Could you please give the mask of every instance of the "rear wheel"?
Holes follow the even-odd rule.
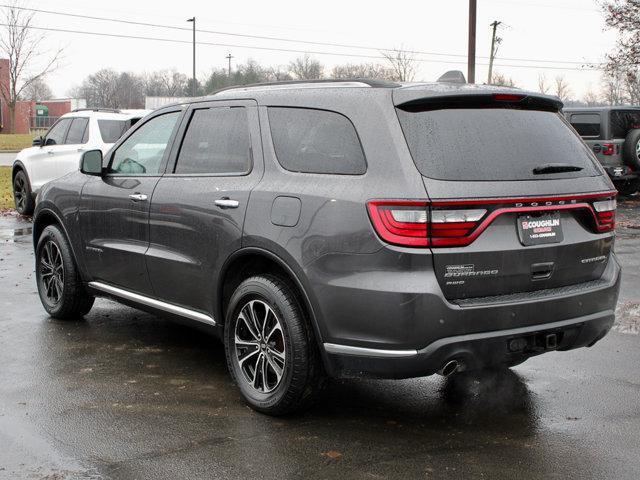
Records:
[[[321,390],[324,376],[312,329],[302,310],[294,293],[287,283],[274,276],[254,276],[242,282],[230,298],[225,327],[225,345],[228,367],[246,402],[257,411],[272,415],[280,415],[292,412],[308,406]]]
[[[27,216],[32,214],[35,207],[35,203],[29,182],[26,174],[23,170],[19,170],[14,176],[13,185],[13,192],[14,202],[16,210],[19,214]]]
[[[621,196],[630,196],[636,193],[640,188],[640,179],[634,179],[623,182],[619,182],[615,183],[616,188]]]
[[[36,248],[36,276],[38,291],[43,307],[53,317],[59,319],[79,319],[91,310],[95,298],[87,293],[81,281],[69,244],[60,229],[54,225],[50,225],[43,230]]]

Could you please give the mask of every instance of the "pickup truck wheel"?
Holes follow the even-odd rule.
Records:
[[[225,325],[225,345],[228,367],[245,400],[253,409],[269,415],[284,415],[308,406],[318,394],[322,386],[324,376],[312,329],[303,312],[294,293],[287,283],[274,276],[266,275],[251,277],[241,283],[230,298]]]
[[[13,192],[14,202],[16,210],[19,214],[27,216],[32,214],[35,207],[35,203],[28,178],[26,174],[23,170],[19,170],[14,177],[13,184]]]
[[[39,295],[43,306],[50,315],[57,319],[79,319],[89,312],[94,302],[94,297],[87,293],[80,277],[68,242],[58,226],[50,225],[43,230],[36,248],[36,278]]]

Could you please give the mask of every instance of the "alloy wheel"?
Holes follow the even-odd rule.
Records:
[[[64,267],[62,255],[58,246],[52,241],[47,241],[43,247],[41,253],[39,265],[41,282],[43,287],[45,296],[50,303],[56,305],[61,299],[63,294],[64,282]]]
[[[235,358],[242,373],[244,381],[257,392],[265,394],[272,392],[278,387],[284,374],[286,363],[286,354],[284,334],[280,320],[271,307],[265,302],[261,300],[250,300],[241,308],[236,322],[234,336]]]
[[[27,195],[26,186],[24,178],[20,175],[17,175],[14,181],[14,196],[16,205],[16,209],[20,211],[24,209]]]

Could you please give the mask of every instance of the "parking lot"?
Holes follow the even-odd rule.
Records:
[[[317,407],[303,415],[273,419],[246,408],[227,374],[222,345],[199,332],[105,300],[99,300],[84,322],[67,323],[48,319],[38,300],[34,278],[30,223],[12,215],[0,218],[0,351],[0,478],[199,478],[581,478],[636,478],[639,470],[640,424],[640,381],[636,370],[640,360],[640,259],[640,201],[621,202],[616,250],[625,270],[615,330],[593,348],[539,356],[503,375],[486,377],[435,377],[401,381],[333,380]]]

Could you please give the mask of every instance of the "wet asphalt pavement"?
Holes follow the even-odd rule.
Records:
[[[341,478],[512,478],[613,479],[640,478],[640,201],[622,203],[619,212],[620,227],[616,248],[625,270],[616,330],[592,348],[537,357],[505,374],[480,378],[428,378],[399,381],[332,381],[318,406],[303,415],[276,419],[257,414],[243,404],[226,371],[222,345],[201,332],[101,299],[83,322],[62,322],[49,319],[39,304],[34,279],[30,224],[13,216],[0,217],[0,478],[54,479],[81,478],[139,479],[148,478]]]

